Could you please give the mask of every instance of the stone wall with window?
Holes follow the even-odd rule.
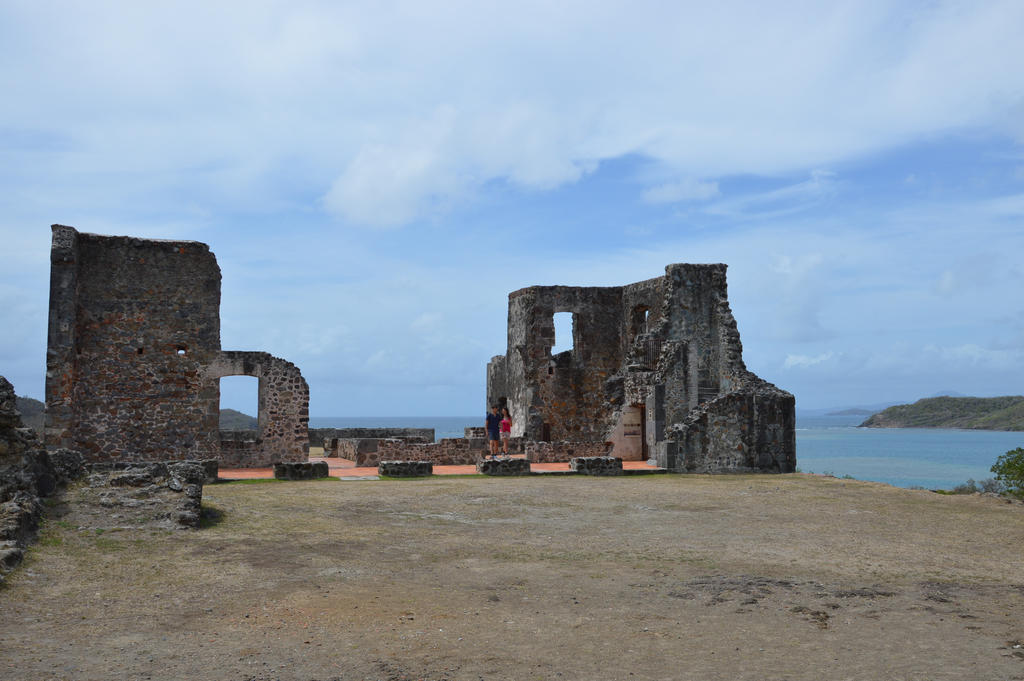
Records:
[[[69,226],[52,226],[50,309],[47,356],[45,441],[48,448],[66,447],[79,452],[90,462],[220,459],[219,406],[219,377],[233,373],[223,368],[250,361],[259,373],[233,372],[261,376],[259,447],[244,461],[235,456],[231,465],[263,465],[269,460],[301,460],[307,455],[308,389],[296,366],[264,353],[224,353],[220,346],[220,269],[208,245],[191,241],[171,241],[81,233]]]
[[[534,286],[510,293],[506,353],[493,358],[487,368],[487,404],[507,404],[513,419],[513,433],[535,442],[568,441],[609,443],[614,456],[629,459],[653,458],[671,470],[760,470],[785,472],[795,470],[794,397],[749,372],[743,362],[739,332],[728,302],[725,264],[674,264],[666,267],[665,276],[619,287]],[[573,349],[552,355],[555,342],[553,316],[562,311],[573,315]]]

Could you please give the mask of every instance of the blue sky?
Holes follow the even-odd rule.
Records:
[[[262,349],[297,363],[311,385],[311,415],[460,415],[482,410],[487,359],[504,351],[508,292],[532,284],[618,285],[657,276],[672,262],[727,262],[731,300],[750,369],[796,395],[799,409],[906,401],[944,391],[983,396],[1021,393],[1024,374],[1024,2],[786,2],[780,3],[504,2],[54,3],[0,4],[0,370],[23,395],[43,397],[50,223],[68,224],[87,232],[202,241],[210,244],[222,267],[222,344],[225,349]],[[253,412],[255,398],[230,388],[223,405]]]

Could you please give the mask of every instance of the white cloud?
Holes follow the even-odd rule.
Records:
[[[1024,369],[1024,348],[1008,349],[988,348],[971,343],[954,346],[941,346],[932,344],[923,348],[923,354],[932,359],[964,368],[981,367],[996,370],[1012,370],[1019,371]]]
[[[442,167],[443,160],[436,151],[428,148],[406,149],[376,147],[361,150],[353,161],[335,181],[323,199],[326,209],[354,223],[381,226],[393,226],[407,223],[426,214],[439,199],[451,197],[458,189],[447,169]]]
[[[798,355],[791,354],[787,355],[783,365],[783,369],[790,369],[795,368],[806,369],[823,363],[833,358],[834,352],[827,352],[816,356]]]
[[[646,201],[663,202],[712,198],[718,177],[745,173],[783,175],[832,164],[956,129],[990,126],[1012,119],[1022,103],[1024,47],[1017,31],[1024,22],[1024,4],[1010,0],[973,5],[837,2],[755,7],[748,3],[680,4],[649,3],[375,4],[371,5],[196,3],[164,8],[133,3],[6,5],[0,21],[11,28],[0,51],[0,80],[6,93],[0,128],[67,139],[66,148],[32,160],[60,173],[190,173],[211,197],[262,202],[281,199],[283,172],[318,190],[324,208],[348,221],[376,225],[400,225],[435,213],[439,206],[464,200],[492,180],[541,190],[575,182],[602,161],[634,154],[655,159],[679,179],[644,191]],[[730,208],[751,212],[827,189],[827,179],[817,175],[808,182]],[[109,196],[111,206],[134,195]]]
[[[811,171],[809,179],[773,190],[727,199],[714,203],[707,207],[706,211],[711,214],[724,217],[738,218],[743,217],[755,217],[760,219],[781,217],[802,211],[815,206],[824,200],[834,195],[837,190],[836,173],[827,170],[817,169]]]

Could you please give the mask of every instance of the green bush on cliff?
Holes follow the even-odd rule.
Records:
[[[991,472],[995,473],[997,479],[1003,483],[1009,493],[1019,497],[1024,497],[1024,448],[1019,447],[998,457],[997,461],[991,468]]]

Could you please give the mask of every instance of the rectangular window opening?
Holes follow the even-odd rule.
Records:
[[[553,321],[555,333],[555,342],[551,349],[551,355],[574,350],[574,314],[570,312],[558,312],[553,314]]]
[[[220,430],[233,431],[258,431],[258,390],[259,378],[251,376],[225,376],[220,379]]]

